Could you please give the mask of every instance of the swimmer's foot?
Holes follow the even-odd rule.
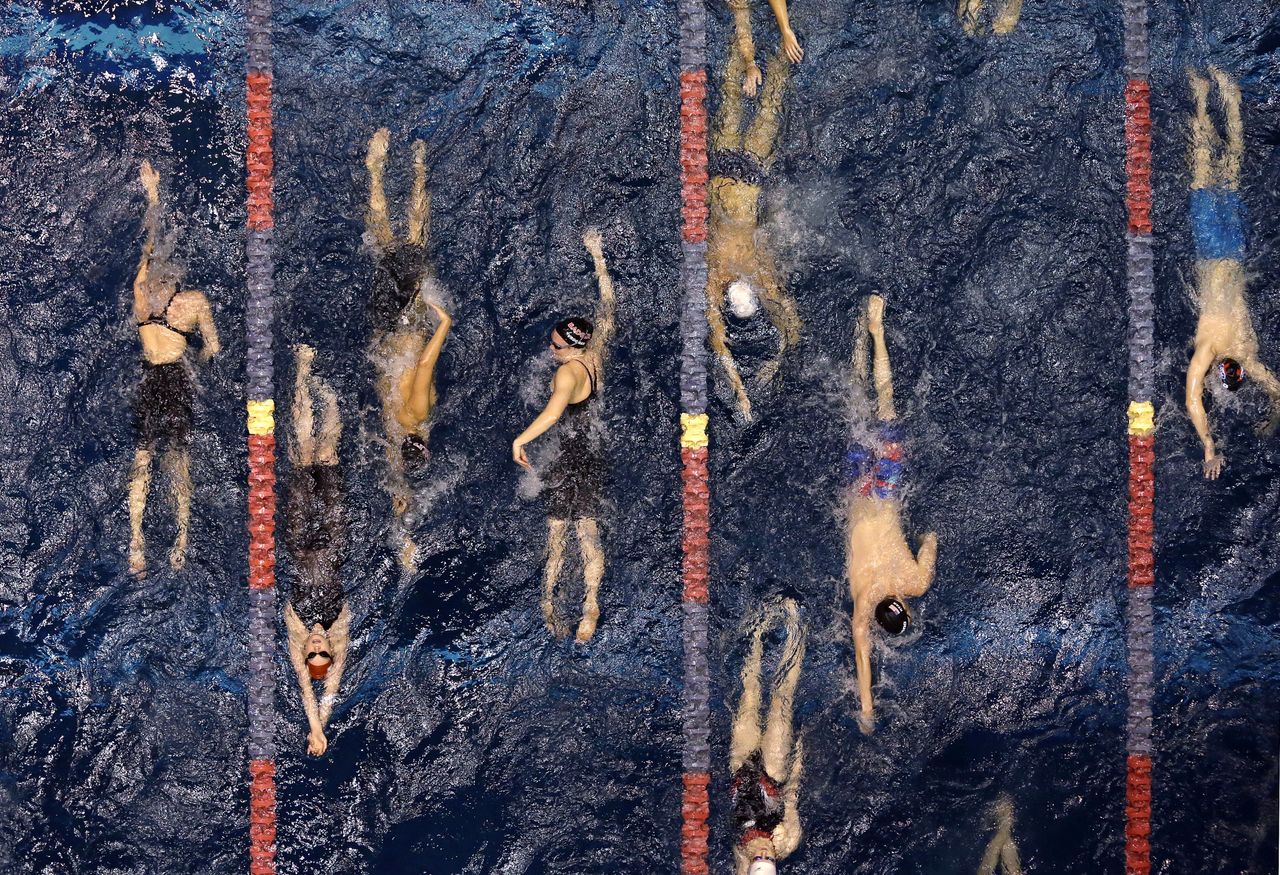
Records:
[[[185,559],[187,546],[185,538],[181,538],[174,543],[169,552],[169,563],[172,570],[176,572],[182,571],[185,567]]]
[[[412,154],[415,167],[425,167],[426,146],[424,141],[420,139],[416,139],[412,145]]]
[[[883,298],[876,294],[872,294],[868,299],[867,311],[868,319],[868,331],[874,336],[880,336],[883,332],[883,317],[885,309],[885,302]]]
[[[1203,78],[1192,68],[1188,67],[1186,73],[1188,80],[1198,110],[1202,116],[1207,113],[1207,100],[1209,87],[1209,83],[1207,79]]]
[[[1000,35],[1007,35],[1014,30],[1020,18],[1021,0],[1006,0],[999,16],[993,21],[992,28],[993,32]]]
[[[379,129],[370,139],[365,162],[367,169],[372,173],[376,172],[380,173],[385,163],[388,150],[390,133],[388,127]]]
[[[599,607],[594,604],[586,604],[584,608],[583,615],[577,629],[575,640],[579,643],[585,644],[590,640],[596,631],[599,615]]]
[[[137,577],[144,577],[146,574],[146,564],[144,543],[140,537],[131,541],[128,554],[129,568],[130,573]]]
[[[399,561],[402,568],[407,571],[413,571],[416,567],[416,546],[412,539],[404,535],[399,555]]]

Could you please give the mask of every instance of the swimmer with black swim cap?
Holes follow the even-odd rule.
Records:
[[[368,352],[379,374],[377,389],[382,407],[389,466],[388,488],[397,521],[404,517],[412,503],[413,487],[408,478],[422,475],[430,458],[428,439],[431,416],[437,401],[434,373],[453,321],[440,302],[441,293],[427,258],[431,200],[426,188],[425,145],[420,139],[413,144],[414,180],[409,202],[406,238],[398,240],[392,228],[384,188],[384,170],[391,133],[384,127],[371,136],[365,161],[371,184],[365,230],[378,259],[375,283],[366,308],[374,332]],[[415,546],[407,533],[401,532],[401,563],[408,568],[414,565]]]
[[[594,425],[600,390],[603,386],[605,357],[614,329],[615,293],[604,257],[600,232],[590,228],[583,236],[583,244],[592,257],[600,295],[595,321],[577,316],[558,321],[551,332],[549,348],[557,366],[551,385],[551,396],[540,415],[512,442],[512,461],[528,470],[534,470],[524,447],[559,423],[560,454],[542,475],[548,518],[548,556],[544,571],[541,607],[548,630],[558,637],[567,635],[568,630],[555,611],[554,598],[565,549],[569,522],[573,521],[581,552],[585,590],[582,614],[576,633],[576,642],[585,644],[594,635],[599,617],[598,594],[605,568],[597,520],[603,496],[606,462],[600,437]]]
[[[859,329],[854,364],[855,380],[863,389],[866,379],[866,336],[874,342],[874,380],[877,408],[873,439],[852,446],[846,458],[848,522],[846,537],[847,574],[854,603],[852,625],[860,700],[859,725],[866,734],[874,729],[871,659],[871,626],[873,619],[888,635],[903,635],[912,625],[907,599],[922,596],[932,584],[938,540],[933,532],[922,535],[917,553],[912,553],[904,532],[901,494],[905,468],[902,430],[896,419],[890,363],[883,331],[884,300],[872,294],[867,306],[866,335]]]
[[[1224,466],[1224,458],[1214,442],[1203,402],[1206,376],[1215,368],[1223,388],[1234,393],[1245,385],[1246,374],[1264,388],[1271,401],[1271,415],[1257,428],[1260,434],[1271,434],[1280,422],[1280,382],[1258,358],[1258,344],[1245,295],[1246,284],[1244,222],[1239,188],[1243,146],[1239,86],[1218,68],[1210,67],[1226,119],[1226,139],[1217,132],[1207,110],[1210,82],[1194,72],[1188,72],[1195,108],[1191,126],[1192,136],[1191,151],[1192,177],[1190,208],[1196,252],[1196,269],[1199,318],[1194,343],[1194,352],[1186,372],[1185,395],[1186,409],[1203,447],[1203,469],[1206,479],[1218,479]]]

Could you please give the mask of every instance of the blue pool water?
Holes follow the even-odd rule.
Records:
[[[288,343],[313,342],[349,413],[342,451],[356,533],[348,566],[356,642],[325,758],[308,760],[298,696],[283,657],[278,665],[280,872],[579,873],[673,871],[677,855],[680,775],[679,490],[676,431],[679,228],[675,19],[671,3],[281,2],[276,10],[277,398],[287,399]],[[1126,389],[1120,4],[1029,0],[1009,37],[966,38],[948,2],[817,0],[791,9],[806,55],[795,75],[769,199],[769,230],[806,327],[776,389],[756,397],[756,423],[736,423],[718,372],[712,416],[714,752],[712,857],[719,872],[729,865],[726,743],[747,614],[770,594],[797,596],[811,634],[796,716],[806,743],[802,846],[783,872],[972,873],[987,841],[986,810],[1001,792],[1013,798],[1022,860],[1035,873],[1117,873],[1123,866]],[[247,869],[243,179],[243,11],[207,2],[9,2],[0,18],[0,405],[0,678],[0,870],[27,873],[234,873]],[[1228,462],[1223,480],[1205,482],[1180,389],[1194,323],[1184,67],[1219,64],[1244,88],[1246,230],[1252,306],[1264,361],[1280,361],[1280,16],[1267,0],[1226,4],[1152,0],[1157,282],[1157,679],[1153,870],[1164,875],[1276,873],[1280,650],[1280,444],[1252,434],[1264,400],[1249,391],[1215,414]],[[528,397],[553,319],[595,299],[579,237],[585,224],[600,225],[620,300],[605,409],[612,457],[601,631],[581,652],[548,638],[536,604],[544,537],[541,504],[524,498],[509,442],[535,412]],[[456,324],[441,361],[433,447],[440,491],[418,525],[423,561],[405,576],[390,545],[363,307],[373,268],[361,243],[366,139],[382,124],[393,130],[388,186],[395,216],[405,200],[413,137],[427,140],[433,202],[431,257],[455,304]],[[858,732],[837,492],[847,424],[842,390],[857,308],[871,290],[887,297],[889,345],[910,427],[909,528],[939,533],[939,570],[910,644],[882,650],[877,734]],[[143,234],[137,166],[146,157],[158,165],[191,283],[212,298],[225,352],[200,372],[193,471],[196,499],[189,567],[175,575],[161,561],[172,527],[162,489],[151,500],[152,574],[136,581],[125,570],[132,397],[140,373],[128,291]],[[730,24],[726,7],[712,3],[712,81],[718,86]],[[777,43],[763,3],[754,15],[761,55]]]

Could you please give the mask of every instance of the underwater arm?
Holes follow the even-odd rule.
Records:
[[[1269,435],[1274,434],[1280,422],[1280,382],[1259,360],[1253,359],[1245,364],[1245,372],[1254,374],[1269,396],[1271,410],[1267,420],[1260,424],[1257,430],[1260,434]]]
[[[934,575],[937,550],[937,538],[935,533],[930,532],[922,537],[920,547],[917,553],[915,562],[916,566],[914,575],[910,575],[903,583],[903,595],[910,597],[917,597],[924,594],[930,588]]]
[[[295,672],[299,686],[300,695],[309,726],[308,745],[308,753],[314,756],[323,754],[327,746],[316,700],[309,673],[306,666],[304,650],[307,632],[291,605],[286,605],[284,612],[288,636],[288,648],[290,660]]]
[[[566,365],[560,365],[553,380],[552,395],[544,409],[535,419],[513,442],[513,461],[532,471],[532,467],[524,450],[524,446],[544,433],[557,422],[570,402],[575,385],[574,377],[569,373]]]
[[[872,693],[872,681],[870,655],[871,644],[868,626],[870,617],[868,613],[861,611],[861,607],[856,598],[852,622],[856,661],[856,668],[860,700],[860,712],[858,719],[860,728],[864,734],[871,734],[874,728],[874,717]]]
[[[1223,468],[1223,457],[1216,453],[1206,413],[1203,406],[1204,378],[1212,366],[1214,355],[1212,347],[1206,342],[1197,347],[1189,365],[1186,376],[1185,401],[1188,414],[1204,448],[1204,459],[1203,464],[1205,476],[1209,479],[1216,479]]]
[[[615,311],[616,305],[615,288],[607,267],[602,248],[602,239],[598,230],[591,228],[584,234],[583,243],[592,256],[599,289],[600,299],[596,310],[594,331],[591,344],[603,358],[615,329]]]
[[[772,9],[779,28],[780,36],[780,48],[784,55],[793,63],[799,63],[803,57],[803,52],[794,33],[790,27],[786,0],[768,0]]]
[[[753,96],[764,79],[755,59],[749,5],[748,0],[728,0],[734,18],[735,34],[733,47],[745,63],[745,72],[741,89],[749,96]]]
[[[327,725],[335,703],[349,648],[349,630],[350,612],[348,606],[344,604],[329,632],[329,639],[333,648],[333,662],[325,678],[323,695],[319,704],[318,719],[322,730]]]

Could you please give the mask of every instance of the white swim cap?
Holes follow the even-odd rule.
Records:
[[[777,870],[775,862],[771,860],[761,859],[754,860],[748,870],[748,875],[777,875]]]
[[[731,283],[727,292],[731,310],[735,316],[741,319],[746,319],[755,315],[758,310],[758,298],[755,290],[749,282],[743,279],[739,279]]]

